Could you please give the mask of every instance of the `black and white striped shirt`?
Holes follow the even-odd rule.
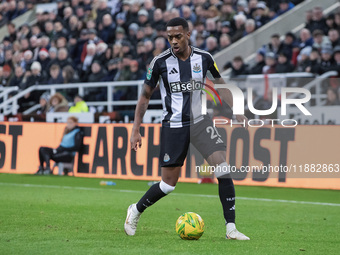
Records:
[[[203,50],[191,46],[191,55],[187,60],[183,61],[177,58],[171,49],[168,49],[154,58],[150,64],[145,81],[146,84],[154,88],[159,83],[163,108],[163,124],[172,128],[177,128],[189,125],[193,122],[196,123],[203,119],[202,113],[202,96],[204,85],[208,72],[210,72],[213,78],[221,78],[219,71],[211,54]]]

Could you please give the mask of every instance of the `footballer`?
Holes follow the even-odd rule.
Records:
[[[168,38],[171,47],[154,58],[150,64],[141,95],[136,107],[134,123],[130,141],[132,149],[136,151],[142,144],[140,132],[140,126],[151,96],[158,83],[160,87],[163,110],[159,160],[162,174],[162,180],[151,187],[138,202],[129,206],[124,228],[127,235],[135,235],[138,222],[142,213],[149,207],[174,190],[191,142],[211,166],[217,166],[221,169],[229,169],[226,160],[226,146],[216,130],[211,119],[202,113],[202,89],[190,90],[192,81],[200,81],[203,85],[208,74],[215,78],[215,83],[224,84],[212,55],[205,51],[189,45],[190,32],[187,21],[182,18],[174,18],[168,22],[166,26]],[[247,236],[237,230],[235,224],[235,193],[233,181],[228,171],[220,171],[215,173],[219,187],[219,195],[223,210],[226,227],[226,238],[237,240],[251,240]],[[224,101],[232,108],[233,104],[232,95],[228,89],[219,89],[219,93]],[[246,117],[238,114],[235,118],[240,122],[247,121]],[[211,132],[216,132],[213,136]]]

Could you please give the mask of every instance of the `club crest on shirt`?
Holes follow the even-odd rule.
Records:
[[[170,156],[166,153],[165,153],[163,161],[165,162],[169,162],[170,160]]]
[[[201,66],[196,63],[193,67],[193,72],[196,73],[200,73],[201,71]]]
[[[152,76],[152,71],[154,71],[150,68],[149,67],[147,73],[146,77],[149,81],[150,80]]]

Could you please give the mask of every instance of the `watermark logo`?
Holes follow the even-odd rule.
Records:
[[[281,88],[281,115],[287,115],[287,105],[295,105],[304,115],[308,116],[312,115],[303,104],[309,102],[311,98],[311,94],[310,91],[304,88]],[[233,114],[238,115],[244,115],[245,109],[244,103],[245,99],[243,91],[234,84],[215,84],[215,89],[225,89],[229,90],[232,96],[233,100]],[[247,88],[247,97],[248,107],[249,111],[255,115],[264,116],[270,115],[276,111],[278,106],[278,88],[273,86],[272,91],[272,105],[270,109],[265,110],[261,110],[255,109],[253,101],[253,88]],[[202,104],[202,114],[206,115],[207,111],[207,103]],[[295,94],[301,96],[298,98],[290,98],[287,96],[291,94]],[[216,90],[214,89],[215,94],[217,94]]]

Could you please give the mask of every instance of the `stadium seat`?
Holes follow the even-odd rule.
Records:
[[[55,167],[58,167],[58,175],[68,175],[69,172],[73,173],[72,174],[73,177],[74,175],[74,160],[73,158],[72,162],[55,162],[52,168],[52,172],[54,172]]]

